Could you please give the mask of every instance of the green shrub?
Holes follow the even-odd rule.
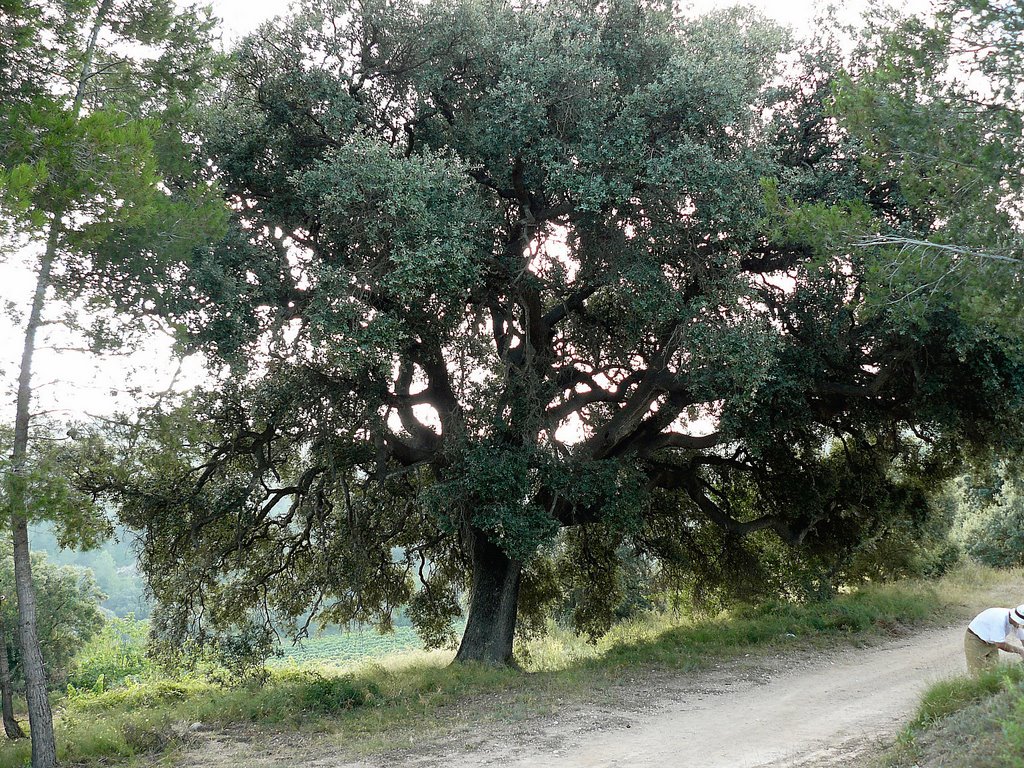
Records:
[[[1007,483],[997,501],[968,511],[963,521],[960,535],[966,553],[977,562],[993,567],[1014,567],[1024,563],[1024,497],[1019,493],[1015,484]]]
[[[123,709],[127,710],[147,708],[183,701],[206,690],[206,686],[195,680],[177,680],[156,678],[138,682],[129,679],[121,686],[111,690],[95,691],[91,689],[81,689],[69,688],[67,701],[74,705],[75,711],[86,712]]]
[[[281,657],[283,653],[279,646],[277,637],[268,626],[253,623],[239,627],[237,632],[218,638],[216,646],[209,650],[212,667],[208,672],[209,679],[226,686],[238,686],[253,683],[263,686],[269,678],[267,664],[270,659]]]
[[[146,652],[148,629],[148,622],[136,620],[131,616],[124,618],[109,617],[102,630],[87,643],[75,656],[72,662],[68,682],[71,687],[79,691],[91,690],[97,693],[123,684],[127,679],[147,675],[152,671],[151,664]]]
[[[331,714],[360,706],[380,697],[380,688],[373,681],[356,680],[350,675],[333,678],[316,677],[305,685],[302,697],[303,707],[308,711],[321,714]]]

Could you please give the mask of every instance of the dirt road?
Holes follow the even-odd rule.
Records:
[[[774,656],[741,658],[695,674],[638,672],[595,703],[556,707],[551,714],[504,719],[480,716],[487,703],[477,702],[456,716],[444,733],[416,738],[415,742],[379,755],[354,760],[350,751],[331,737],[278,736],[267,741],[214,735],[177,765],[191,768],[223,766],[254,768],[281,768],[301,765],[313,768],[435,768],[457,765],[461,768],[651,768],[669,766],[704,768],[851,768],[879,749],[879,745],[894,736],[914,710],[924,689],[933,682],[964,672],[961,625],[915,632],[866,646],[818,653],[806,649]]]
[[[597,723],[566,722],[564,718],[551,721],[516,744],[504,740],[480,744],[457,757],[459,766],[557,766],[563,768],[640,768],[672,766],[691,768],[761,768],[849,766],[896,733],[916,707],[923,689],[937,680],[964,672],[961,626],[909,635],[877,646],[843,651],[817,657],[782,657],[754,663],[744,672],[707,675],[683,685],[647,711],[635,712],[606,730]],[[406,766],[441,765],[430,757],[406,759]]]
[[[759,768],[791,766],[848,766],[860,755],[896,733],[916,706],[922,692],[929,684],[962,671],[962,627],[913,635],[876,647],[856,649],[803,663],[802,668],[766,670],[764,677],[735,678],[668,704],[658,711],[634,717],[631,727],[567,738],[559,749],[526,750],[497,761],[480,753],[464,756],[461,765],[550,766],[581,768],[684,766],[691,768]]]

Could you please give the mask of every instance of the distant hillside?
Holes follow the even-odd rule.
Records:
[[[121,618],[133,613],[137,618],[148,618],[152,606],[145,594],[144,582],[138,571],[137,560],[132,547],[132,533],[119,527],[113,538],[98,548],[87,551],[61,549],[49,523],[41,523],[32,526],[30,530],[32,551],[44,552],[53,562],[63,565],[72,565],[91,569],[98,584],[107,597],[102,606]]]

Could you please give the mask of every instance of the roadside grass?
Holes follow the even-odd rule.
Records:
[[[808,604],[772,602],[754,606],[737,606],[712,618],[696,619],[670,613],[652,614],[619,623],[595,645],[556,625],[549,626],[549,634],[517,649],[527,671],[553,672],[580,665],[601,668],[641,665],[680,668],[696,667],[702,659],[727,657],[763,648],[799,643],[820,645],[834,643],[855,635],[861,638],[899,634],[914,625],[944,624],[977,603],[978,595],[1007,580],[1024,580],[1024,570],[1002,571],[966,564],[938,580],[906,580],[890,584],[869,584],[831,600]]]
[[[1024,768],[1024,665],[1014,664],[999,667],[974,679],[965,677],[940,682],[926,692],[914,719],[900,735],[896,743],[879,763],[888,768]]]
[[[939,682],[926,690],[913,720],[900,735],[895,745],[880,762],[887,768],[1016,768],[1024,768],[1024,665],[1014,663],[997,667],[976,677],[959,677]]]
[[[460,713],[472,712],[474,718],[513,718],[548,711],[587,692],[622,683],[626,669],[689,669],[744,654],[803,646],[819,647],[867,640],[903,631],[906,626],[948,622],[993,585],[1021,576],[974,567],[954,573],[939,581],[907,581],[886,585],[869,585],[825,602],[809,604],[776,603],[739,607],[715,617],[695,618],[669,613],[648,615],[624,622],[595,644],[553,626],[549,635],[522,644],[516,649],[524,671],[473,665],[448,666],[452,652],[412,652],[358,664],[274,665],[269,683],[262,687],[223,688],[204,679],[128,678],[120,688],[73,691],[56,705],[59,758],[64,765],[94,766],[128,762],[136,756],[146,765],[202,738],[197,730],[239,727],[337,732],[354,753],[394,747],[396,733],[408,736],[458,722]],[[0,767],[17,768],[29,765],[28,741],[0,744]]]
[[[1010,690],[1024,682],[1024,671],[1019,663],[1012,666],[1001,666],[985,672],[977,677],[958,677],[936,683],[924,694],[915,717],[907,728],[919,731],[931,726],[943,718],[1004,691]]]

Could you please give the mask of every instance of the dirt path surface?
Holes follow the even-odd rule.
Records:
[[[922,691],[933,682],[963,671],[961,627],[910,635],[878,646],[835,652],[819,657],[775,658],[734,674],[722,670],[682,685],[646,711],[630,713],[625,721],[607,729],[596,723],[571,722],[562,717],[517,743],[483,743],[458,756],[460,766],[557,766],[561,768],[639,768],[673,766],[692,768],[762,768],[848,766],[897,732],[917,704]],[[423,766],[443,764],[428,757],[398,764]]]
[[[846,766],[898,730],[928,684],[961,671],[960,627],[911,636],[882,646],[854,650],[814,661],[800,669],[776,670],[764,679],[750,678],[705,691],[669,705],[647,717],[638,717],[629,730],[595,734],[568,743],[555,753],[536,752],[501,762],[511,766],[549,765],[596,768],[673,765],[710,768],[752,768],[792,766]],[[462,764],[481,765],[497,764],[474,756]]]
[[[862,763],[896,733],[914,710],[924,689],[940,679],[963,673],[962,627],[958,626],[910,633],[865,647],[816,652],[805,650],[780,655],[740,658],[697,673],[636,672],[593,702],[556,707],[553,713],[507,719],[479,716],[496,702],[474,701],[450,714],[445,732],[415,738],[415,742],[379,755],[356,759],[334,737],[284,734],[251,740],[215,733],[177,764],[188,768],[242,766],[249,768],[281,768],[301,765],[313,768],[438,768],[457,765],[463,768],[550,766],[560,768],[640,768],[679,766],[690,768],[850,768]]]

